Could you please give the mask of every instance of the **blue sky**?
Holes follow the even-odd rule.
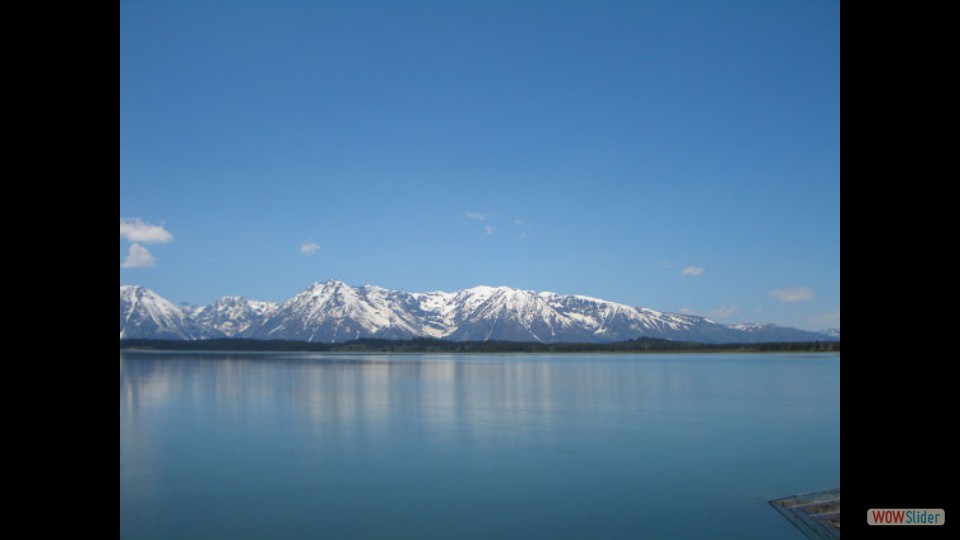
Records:
[[[120,11],[120,283],[146,285],[172,300],[202,304],[227,294],[282,301],[313,282],[332,278],[411,291],[452,290],[484,284],[590,295],[640,306],[707,315],[722,322],[762,321],[813,329],[840,325],[840,149],[839,2],[822,1],[730,2],[604,1],[376,2],[126,1]]]

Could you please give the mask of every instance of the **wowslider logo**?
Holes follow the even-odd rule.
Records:
[[[945,519],[945,511],[942,509],[872,509],[868,511],[867,521],[870,526],[943,526]]]

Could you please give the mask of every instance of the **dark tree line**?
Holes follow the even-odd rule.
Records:
[[[550,344],[489,341],[483,342],[460,342],[430,339],[396,340],[365,339],[335,344],[292,341],[269,341],[234,339],[220,339],[197,341],[142,340],[120,340],[120,350],[182,351],[329,352],[386,353],[432,353],[461,354],[492,353],[640,353],[667,352],[840,352],[840,342],[763,343],[759,344],[710,344],[678,342],[656,339],[644,338],[624,342],[612,343]]]

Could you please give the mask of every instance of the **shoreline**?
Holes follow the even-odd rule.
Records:
[[[452,342],[437,340],[392,341],[384,340],[361,340],[336,344],[327,344],[299,342],[242,340],[178,341],[151,340],[126,340],[120,342],[120,352],[241,353],[305,353],[350,354],[403,354],[436,355],[462,354],[479,355],[513,354],[517,355],[536,354],[599,354],[612,355],[635,354],[736,354],[789,353],[803,354],[818,353],[841,353],[841,342],[760,343],[756,344],[706,344],[657,340],[644,340],[602,344],[588,343],[561,343],[553,344],[510,342]]]

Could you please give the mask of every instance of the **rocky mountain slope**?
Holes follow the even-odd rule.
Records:
[[[707,343],[743,343],[838,340],[836,336],[765,324],[723,325],[703,317],[666,313],[583,296],[528,291],[504,287],[478,287],[457,292],[409,293],[368,286],[355,288],[336,280],[315,284],[280,305],[229,296],[203,308],[183,310],[149,290],[139,287],[121,287],[121,339],[199,339],[220,337],[319,342],[343,342],[361,338],[406,339],[425,337],[462,341],[576,342],[614,342],[645,337]]]

